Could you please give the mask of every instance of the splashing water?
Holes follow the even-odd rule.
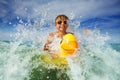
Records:
[[[100,34],[100,31],[98,30],[92,30],[94,31],[90,31],[88,35],[83,35],[82,38],[80,46],[80,51],[79,55],[76,55],[80,57],[75,61],[75,60],[68,59],[69,64],[70,68],[70,71],[69,72],[71,76],[71,79],[76,80],[102,80],[100,79],[105,80],[119,80],[120,73],[119,70],[120,66],[119,63],[120,63],[119,61],[120,57],[119,52],[116,52],[118,51],[112,49],[106,42],[109,38],[109,36],[107,34],[105,35]]]
[[[30,24],[29,19],[27,24],[26,24],[20,20],[21,25],[19,23],[16,27],[16,33],[12,36],[14,39],[14,41],[7,42],[3,41],[0,42],[0,80],[51,80],[55,79],[58,80],[62,79],[67,80],[119,80],[120,72],[120,52],[117,51],[113,49],[110,45],[106,43],[109,38],[110,37],[106,34],[101,34],[99,30],[95,29],[93,30],[89,30],[89,34],[86,35],[82,34],[78,31],[75,29],[78,29],[80,25],[79,21],[74,21],[70,24],[74,27],[75,26],[74,32],[77,37],[79,43],[80,49],[76,55],[76,57],[71,58],[67,57],[68,64],[68,68],[64,70],[65,69],[51,69],[50,66],[46,67],[41,66],[42,63],[42,65],[44,64],[39,57],[41,54],[45,53],[42,49],[46,38],[48,33],[52,30],[54,31],[54,29],[50,26],[54,26],[53,25],[49,23],[47,29],[43,27],[46,26],[44,22],[44,18],[42,18],[40,23],[41,24],[36,24],[39,19],[35,21],[35,24]],[[73,19],[75,14],[71,14],[71,18]],[[39,28],[33,27],[37,25],[38,27],[38,25],[41,27]]]

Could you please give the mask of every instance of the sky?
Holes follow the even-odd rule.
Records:
[[[1,40],[10,38],[10,33],[13,34],[14,34],[15,31],[14,30],[15,26],[20,23],[28,23],[29,20],[31,24],[36,22],[34,21],[38,21],[41,25],[44,24],[48,23],[49,24],[54,21],[55,17],[59,14],[63,14],[67,15],[70,19],[72,21],[79,21],[80,23],[79,29],[85,28],[92,29],[97,28],[103,33],[108,32],[112,39],[111,41],[116,42],[120,42],[120,36],[119,38],[120,32],[120,0],[81,0],[0,0],[0,39]]]

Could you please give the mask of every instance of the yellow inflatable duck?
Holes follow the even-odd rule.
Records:
[[[64,34],[63,39],[60,45],[60,57],[66,57],[73,54],[77,51],[78,45],[77,41],[74,35],[70,33],[69,33],[65,35]]]

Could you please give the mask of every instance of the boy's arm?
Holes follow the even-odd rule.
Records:
[[[53,33],[50,33],[44,46],[44,51],[49,51],[49,45],[52,41],[53,37]]]
[[[48,43],[46,42],[44,46],[44,51],[48,51],[49,49]]]

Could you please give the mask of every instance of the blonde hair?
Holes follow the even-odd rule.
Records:
[[[69,19],[66,15],[62,14],[60,15],[58,15],[55,19],[55,25],[56,25],[58,20],[69,20]]]

